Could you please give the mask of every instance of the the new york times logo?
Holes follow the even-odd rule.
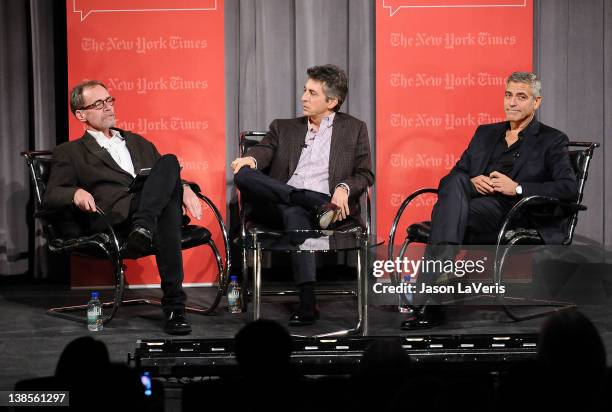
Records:
[[[408,275],[412,277],[416,277],[418,273],[452,273],[458,277],[462,277],[466,274],[478,273],[479,274],[484,272],[485,268],[486,257],[476,260],[455,260],[449,259],[445,260],[421,258],[417,260],[409,259],[405,257],[401,260],[399,257],[394,260],[377,260],[373,262],[373,276],[377,278],[381,277],[386,273],[397,273],[404,276]]]

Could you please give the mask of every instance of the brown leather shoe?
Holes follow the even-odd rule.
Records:
[[[318,207],[315,212],[316,220],[318,223],[320,228],[324,230],[328,228],[336,219],[340,213],[340,208],[336,205],[332,203],[327,203]]]

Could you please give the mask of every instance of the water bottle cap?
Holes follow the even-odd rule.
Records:
[[[230,281],[233,282],[237,282],[237,277],[236,275],[232,275],[231,277],[230,275]]]
[[[93,299],[97,299],[99,297],[99,293],[97,292],[91,292],[91,298]]]

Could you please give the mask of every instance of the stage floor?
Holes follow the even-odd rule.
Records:
[[[53,375],[58,357],[66,344],[77,337],[90,335],[106,343],[112,360],[116,362],[127,362],[128,353],[133,353],[138,339],[172,338],[162,332],[162,313],[159,307],[124,307],[119,310],[114,320],[100,332],[89,332],[84,324],[45,315],[47,307],[84,304],[88,299],[88,291],[71,291],[61,287],[44,285],[4,286],[0,292],[0,306],[2,313],[0,317],[0,390],[10,390],[19,379]],[[431,330],[419,332],[405,332],[398,329],[403,315],[386,307],[371,307],[369,309],[369,335],[375,336],[388,335],[431,334],[429,335],[537,333],[543,321],[538,319],[515,323],[508,320],[501,310],[491,307],[452,306],[446,309],[447,319],[445,324]],[[356,320],[356,305],[354,299],[342,297],[320,297],[319,302],[322,320],[310,327],[290,328],[291,333],[312,334],[353,327]],[[252,312],[238,315],[227,313],[225,298],[214,314],[207,316],[192,314],[188,315],[193,327],[191,338],[232,338],[240,328],[252,319]],[[579,309],[592,320],[598,328],[606,344],[608,359],[612,359],[612,306],[583,306]],[[297,301],[297,297],[263,297],[262,315],[286,325],[292,305]],[[196,305],[208,299],[213,293],[210,288],[188,288],[188,303]],[[157,299],[161,296],[159,289],[126,290],[126,299],[143,297]],[[110,300],[111,294],[110,290],[101,292],[105,301]]]

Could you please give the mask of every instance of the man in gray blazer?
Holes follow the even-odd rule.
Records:
[[[153,144],[137,134],[115,128],[114,99],[103,84],[96,80],[81,82],[71,90],[70,110],[84,126],[85,132],[81,138],[58,145],[53,152],[51,173],[42,205],[48,210],[62,211],[62,217],[78,210],[89,215],[89,229],[96,230],[104,227],[94,213],[98,206],[105,211],[106,217],[119,231],[128,233],[127,247],[140,251],[148,250],[153,242],[156,247],[156,260],[161,279],[161,286],[164,293],[162,304],[165,316],[164,330],[170,334],[188,334],[192,329],[185,317],[185,293],[182,288],[183,274],[181,243],[182,205],[194,218],[201,219],[201,207],[197,197],[187,185],[183,186],[180,177],[180,167],[176,156],[168,154],[161,156]],[[134,193],[128,192],[128,187],[138,172],[145,168],[151,168],[150,173],[141,190]]]
[[[268,133],[261,142],[249,150],[245,157],[235,159],[231,165],[235,175],[234,181],[241,194],[254,204],[254,214],[268,223],[289,230],[325,229],[359,223],[359,197],[374,181],[367,127],[364,122],[339,111],[348,91],[348,80],[344,71],[334,65],[313,66],[306,71],[308,76],[301,99],[304,117],[292,119],[277,119],[272,122]],[[317,269],[313,254],[299,254],[292,257],[295,283],[299,286],[300,306],[290,317],[290,325],[299,326],[314,323],[319,314],[315,304],[314,283]]]

